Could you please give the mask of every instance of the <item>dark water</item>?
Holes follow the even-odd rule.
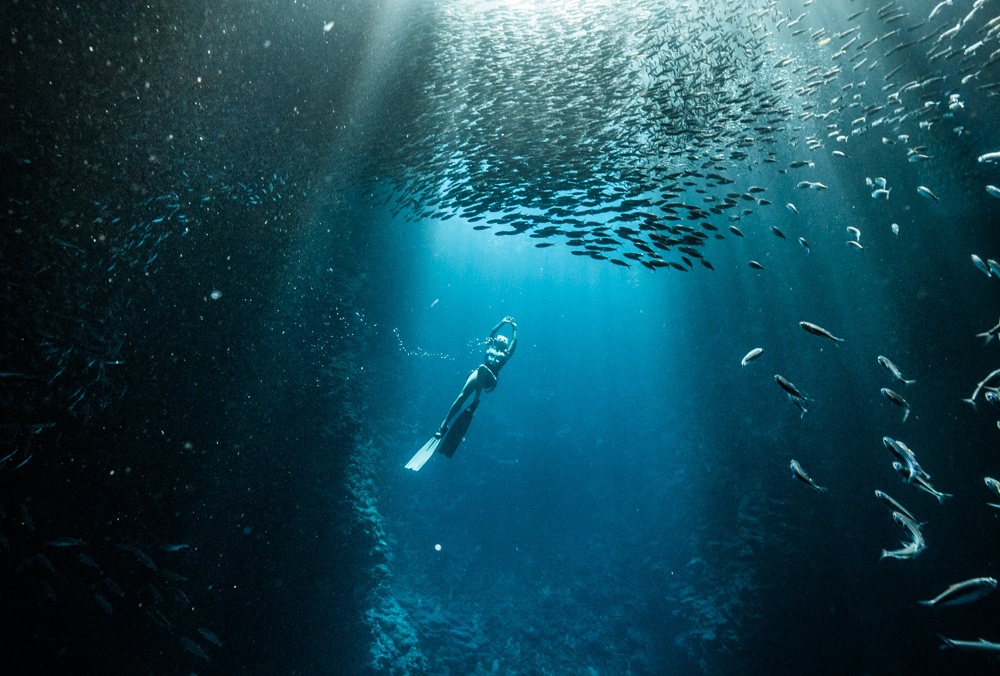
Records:
[[[862,21],[865,36],[917,25],[937,3],[884,11],[847,2],[821,8],[796,3],[692,25],[700,31],[750,30],[751,69],[699,80],[698,63],[722,69],[725,60],[671,41],[684,123],[659,124],[626,96],[618,60],[587,70],[605,51],[643,55],[650,41],[629,42],[637,20],[675,35],[690,10],[651,1],[615,24],[585,3],[567,10],[517,2],[466,26],[470,7],[371,1],[326,5],[279,3],[9,3],[3,62],[2,326],[0,358],[0,663],[5,673],[589,674],[993,673],[998,663],[988,655],[939,650],[940,638],[999,641],[996,597],[936,611],[918,605],[957,581],[996,574],[998,514],[982,478],[998,474],[996,411],[980,395],[977,410],[962,401],[997,364],[997,344],[974,337],[996,323],[999,286],[969,261],[1000,257],[998,204],[983,186],[1000,184],[1000,168],[976,157],[998,149],[994,7],[955,1],[925,45],[889,55],[890,37],[815,91],[774,90],[793,104],[777,131],[751,132],[761,121],[712,119],[690,89],[773,82],[780,56],[829,67],[821,32],[793,41],[785,24],[809,10],[808,29],[833,34]],[[572,191],[606,190],[608,211],[585,218],[588,228],[619,227],[623,194],[650,195],[651,186],[722,152],[728,186],[695,176],[681,200],[763,186],[770,205],[706,216],[718,229],[695,245],[714,270],[693,262],[691,271],[618,265],[571,254],[562,235],[532,238]],[[518,347],[453,458],[436,455],[417,473],[403,466],[435,430],[471,370],[481,362],[489,329],[507,314],[518,320]],[[885,490],[922,521],[928,548],[913,560],[878,559],[908,537],[873,495]],[[882,436],[905,440],[948,500],[941,504],[894,473]],[[851,121],[903,85],[938,75],[880,127]],[[586,96],[558,109],[559,140],[523,91],[561,96],[589,73]],[[956,54],[930,62],[924,53],[957,20]],[[786,376],[809,398],[803,417],[773,381]],[[793,457],[827,492],[817,492],[791,478]],[[875,359],[890,357],[915,385],[895,383]],[[888,177],[889,201],[873,199],[864,178]],[[844,340],[837,344],[802,331],[797,322],[815,322]],[[906,396],[909,418],[878,393],[885,386]],[[775,136],[733,157],[744,134]],[[505,215],[516,219],[517,236],[495,236]],[[823,181],[826,191],[798,189],[800,180]],[[744,368],[739,361],[754,346],[765,352]],[[907,161],[915,146],[926,146],[927,161]],[[837,117],[809,117],[809,102]],[[940,202],[919,196],[917,185],[930,186]],[[863,251],[846,245],[858,227]],[[846,139],[826,136],[835,121]]]

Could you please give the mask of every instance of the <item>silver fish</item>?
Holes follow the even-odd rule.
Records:
[[[933,599],[918,602],[922,605],[933,607],[938,605],[949,606],[964,604],[983,598],[993,592],[997,586],[997,580],[991,577],[980,577],[953,584]]]
[[[1000,643],[991,642],[981,638],[976,641],[968,641],[951,639],[940,635],[938,636],[942,641],[941,649],[946,649],[953,648],[973,652],[1000,653]]]
[[[879,392],[894,404],[904,409],[903,423],[907,420],[910,410],[908,403],[899,394],[888,388],[881,388]]]
[[[995,151],[978,156],[977,161],[981,163],[990,163],[1000,161],[1000,151]]]
[[[793,478],[794,478],[808,485],[815,490],[819,492],[826,492],[827,488],[819,486],[809,477],[796,460],[792,459],[790,463],[790,468],[793,472]]]
[[[844,340],[836,337],[828,331],[810,322],[802,321],[799,324],[801,328],[810,333],[817,336],[829,339],[837,343],[844,342]]]
[[[918,186],[917,189],[918,194],[928,199],[930,199],[936,202],[940,201],[938,197],[928,188],[924,186]]]
[[[741,366],[745,367],[746,365],[760,357],[763,351],[763,348],[754,348],[745,355],[741,362]]]
[[[914,452],[905,445],[902,441],[896,440],[887,436],[882,438],[884,446],[905,466],[905,470],[908,478],[908,482],[912,482],[913,478],[920,476],[926,479],[932,478],[922,468],[917,460]]]
[[[987,487],[1000,497],[1000,482],[990,477],[985,477],[984,481]],[[995,508],[1000,509],[1000,504],[990,503],[986,503],[990,506]]]
[[[933,488],[923,476],[911,474],[904,465],[898,462],[893,462],[893,468],[909,482],[911,478],[914,485],[933,496],[938,500],[939,504],[944,502],[948,498],[953,497],[952,494],[943,493]]]
[[[774,377],[776,383],[787,393],[793,397],[803,400],[807,400],[807,398],[800,392],[797,389],[792,383],[782,376],[777,373]]]
[[[973,264],[980,270],[989,277],[991,275],[990,270],[986,263],[978,256],[972,253],[971,257]]]
[[[1000,198],[1000,188],[994,185],[989,184],[985,186],[987,193],[994,197]]]
[[[901,382],[905,385],[915,384],[916,380],[908,380],[904,378],[899,370],[893,362],[886,357],[880,355],[877,358],[878,363],[882,366],[897,380]]]
[[[942,0],[942,2],[939,2],[931,11],[928,17],[928,20],[933,19],[943,7],[953,5],[953,0]]]
[[[193,654],[207,662],[211,661],[208,655],[204,651],[198,643],[186,637],[181,637],[180,641],[184,648]]]
[[[875,494],[876,498],[883,502],[890,510],[902,513],[908,516],[915,522],[917,521],[915,517],[897,501],[887,494],[880,490],[875,489]]]

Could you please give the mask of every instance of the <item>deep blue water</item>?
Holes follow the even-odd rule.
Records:
[[[995,657],[940,649],[940,638],[999,641],[996,594],[969,605],[931,610],[917,604],[958,581],[997,574],[999,517],[983,477],[998,475],[996,408],[962,402],[997,365],[997,340],[976,338],[996,323],[999,286],[969,259],[1000,259],[998,164],[975,159],[997,149],[997,8],[957,1],[923,25],[936,2],[877,7],[854,2],[732,6],[671,5],[363,2],[338,7],[277,2],[111,4],[11,3],[0,79],[4,111],[0,286],[0,665],[5,673],[574,674],[994,673]],[[403,466],[437,428],[470,371],[482,362],[487,332],[507,314],[518,320],[518,346],[452,459],[437,454],[417,473]],[[928,548],[913,560],[878,560],[907,537],[873,493],[883,489],[919,519]],[[883,436],[905,440],[947,499],[942,505],[894,472]],[[615,230],[626,224],[641,233],[687,234],[696,253],[641,248]],[[774,382],[781,373],[808,397],[804,416]],[[593,261],[571,239],[619,238]],[[875,359],[885,354],[916,384],[895,383]],[[816,492],[791,477],[793,457],[826,492]],[[878,390],[896,389],[912,407],[908,420]],[[865,178],[887,177],[890,199],[874,199]],[[804,332],[800,320],[828,328],[841,344]],[[673,190],[681,217],[650,202]],[[739,360],[755,346],[763,356],[742,368]],[[725,61],[732,41],[747,60]],[[640,265],[670,259],[682,269]]]

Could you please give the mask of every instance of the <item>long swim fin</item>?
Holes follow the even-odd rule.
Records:
[[[464,441],[466,435],[472,420],[474,414],[479,404],[479,399],[477,398],[466,408],[461,412],[444,438],[438,448],[438,452],[442,453],[448,457],[452,457],[460,443]]]
[[[433,455],[442,441],[442,438],[434,436],[424,444],[424,445],[410,460],[404,467],[414,471],[419,471]]]
[[[438,446],[437,451],[444,454],[449,458],[453,456],[459,445],[464,439],[472,420],[475,407],[471,406],[461,412]]]

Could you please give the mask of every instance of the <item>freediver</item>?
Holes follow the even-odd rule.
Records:
[[[492,392],[498,384],[498,376],[501,369],[513,355],[517,342],[516,323],[512,316],[506,316],[490,331],[483,363],[470,373],[460,393],[449,410],[439,429],[434,435],[406,465],[406,469],[419,470],[435,452],[439,451],[451,457],[464,437],[478,404],[483,391]],[[511,339],[499,333],[504,324],[510,324],[512,331]],[[473,400],[463,411],[462,408],[468,398],[474,394]],[[450,430],[448,423],[455,415],[459,414]]]
[[[480,396],[482,391],[491,392],[497,387],[499,371],[512,356],[516,347],[516,323],[511,315],[502,319],[492,330],[489,335],[484,361],[481,365],[471,372],[462,390],[451,407],[435,436],[437,438],[442,438],[448,430],[448,421],[460,411],[463,404],[474,391],[475,396],[469,408],[473,413],[478,405]],[[500,335],[499,331],[505,323],[511,324],[512,336],[509,342],[506,336]]]

